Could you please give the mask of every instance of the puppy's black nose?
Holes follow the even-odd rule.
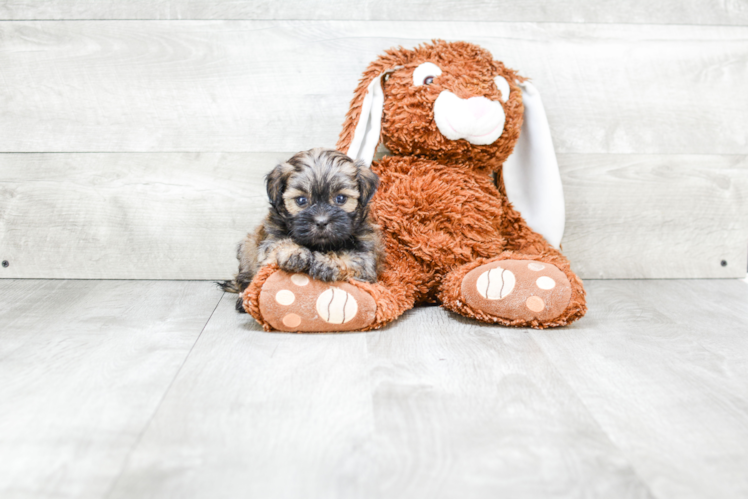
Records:
[[[318,229],[325,229],[329,223],[329,218],[325,216],[317,216],[319,217],[315,217],[314,222]]]

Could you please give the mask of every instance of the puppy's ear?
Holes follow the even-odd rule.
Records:
[[[359,197],[359,203],[362,207],[368,204],[375,193],[379,184],[379,178],[362,160],[356,160],[355,164],[357,167],[357,180],[360,194]]]
[[[273,207],[278,211],[284,210],[284,205],[283,194],[285,190],[288,177],[291,170],[290,165],[284,163],[276,166],[266,177],[266,186],[268,197]]]

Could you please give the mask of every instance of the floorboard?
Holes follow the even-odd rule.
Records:
[[[364,483],[369,479],[366,446],[372,435],[372,401],[366,361],[366,336],[360,333],[341,335],[305,335],[264,333],[248,315],[238,315],[234,309],[234,296],[226,296],[222,301],[111,493],[115,497],[359,497],[372,490]]]
[[[657,497],[748,497],[748,361],[748,286],[741,280],[685,280],[681,281],[589,281],[590,314],[572,328],[556,331],[533,332],[531,336],[556,366],[604,430],[630,460],[639,476],[643,478]]]
[[[0,423],[0,497],[102,497],[122,469],[122,464],[157,407],[220,298],[220,292],[208,282],[50,281],[26,280],[0,280]]]
[[[376,452],[380,489],[372,496],[396,497],[483,498],[508,497],[647,497],[651,494],[618,448],[606,435],[558,371],[533,340],[528,329],[511,329],[482,325],[434,307],[415,310],[390,328],[369,334],[369,363],[372,371],[376,434],[373,448]]]
[[[744,280],[665,280],[587,281],[590,314],[569,328],[541,331],[485,326],[433,307],[415,310],[378,332],[329,335],[299,335],[262,332],[252,319],[233,310],[234,296],[220,294],[210,282],[0,280],[0,465],[0,497],[106,496],[117,497],[571,497],[743,497],[748,495],[748,345],[748,282]]]

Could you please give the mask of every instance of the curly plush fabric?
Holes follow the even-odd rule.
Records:
[[[371,166],[380,177],[380,187],[372,202],[371,214],[382,232],[386,250],[385,270],[376,284],[349,283],[373,298],[377,308],[374,321],[361,329],[380,328],[415,305],[433,303],[482,322],[538,328],[563,326],[585,315],[586,309],[583,282],[572,272],[567,258],[531,229],[507,199],[502,178],[502,166],[518,141],[523,119],[522,93],[518,84],[526,80],[494,59],[488,51],[470,43],[436,41],[411,49],[393,48],[369,65],[357,87],[336,148],[347,153],[361,116],[361,107],[372,80],[384,75],[381,139],[392,154]],[[434,117],[434,103],[446,91],[461,99],[484,98],[500,104],[506,119],[500,137],[490,144],[474,144],[465,139],[451,140],[441,133]],[[275,269],[262,270],[245,293],[245,309],[267,327],[257,301],[259,290]],[[503,279],[499,295],[491,291],[497,275]],[[437,66],[441,73],[432,78],[433,69],[424,62]],[[303,322],[294,331],[305,331]],[[509,85],[508,99],[504,81]],[[511,292],[511,300],[504,299]]]

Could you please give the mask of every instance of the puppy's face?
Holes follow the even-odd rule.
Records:
[[[323,251],[341,249],[346,243],[353,240],[367,214],[367,205],[378,185],[378,177],[362,163],[356,162],[338,151],[318,148],[296,154],[285,163],[279,165],[268,175],[267,184],[269,198],[276,211],[284,220],[293,240],[300,245]]]

